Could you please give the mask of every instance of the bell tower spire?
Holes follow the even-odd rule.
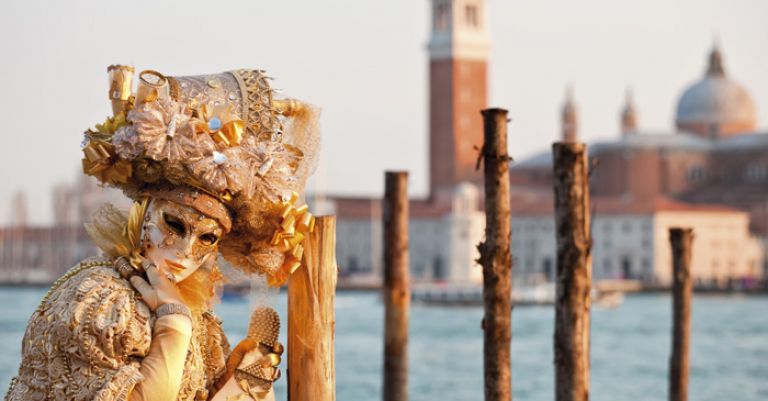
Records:
[[[564,142],[576,142],[578,139],[578,111],[573,96],[573,90],[571,86],[569,86],[566,91],[566,97],[562,109],[561,117],[562,131],[561,140]]]
[[[430,40],[428,46],[429,53],[430,105],[429,126],[430,136],[430,193],[432,197],[442,198],[441,194],[450,194],[454,186],[462,181],[482,182],[482,175],[474,169],[477,156],[476,147],[481,147],[483,140],[481,110],[487,107],[487,62],[490,45],[490,38],[487,22],[487,0],[431,0],[432,14]]]
[[[624,135],[635,133],[637,130],[637,113],[636,108],[634,103],[631,89],[627,89],[626,94],[625,104],[622,110],[621,115],[621,119],[620,126],[621,134]]]
[[[709,56],[709,63],[707,69],[706,75],[712,77],[721,77],[725,76],[725,71],[723,63],[723,58],[718,41],[716,39]]]

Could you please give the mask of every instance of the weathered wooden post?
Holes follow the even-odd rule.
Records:
[[[588,157],[587,146],[581,143],[554,143],[553,148],[556,236],[557,248],[557,265],[554,344],[555,382],[556,401],[585,401],[589,399],[590,361],[590,298],[592,271],[591,262],[591,244],[588,172]]]
[[[384,332],[384,376],[382,392],[384,401],[408,401],[408,337],[410,294],[408,235],[409,203],[407,194],[408,172],[386,172],[383,221],[384,231],[384,299],[385,312]]]
[[[335,257],[335,216],[317,217],[314,230],[304,242],[304,264],[290,276],[288,290],[288,401],[335,401],[334,333],[335,319],[335,292],[337,280],[337,267]]]
[[[511,223],[509,181],[509,159],[507,145],[507,110],[494,108],[481,111],[484,121],[484,143],[481,153],[484,169],[485,205],[486,217],[485,240],[478,245],[483,273],[483,288],[484,316],[482,322],[484,333],[484,384],[486,401],[510,401],[512,397],[511,364],[511,309],[512,264],[510,247],[511,235]]]
[[[670,228],[669,233],[672,250],[673,266],[673,310],[672,349],[670,361],[669,396],[669,401],[687,401],[688,397],[689,358],[691,307],[692,286],[691,271],[692,244],[694,236],[692,228]]]

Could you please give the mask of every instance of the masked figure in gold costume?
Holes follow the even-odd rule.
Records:
[[[110,66],[110,95],[115,116],[85,133],[83,166],[85,173],[96,177],[104,184],[122,189],[135,202],[127,213],[105,204],[85,227],[104,254],[80,262],[55,283],[31,317],[22,344],[22,362],[5,400],[159,401],[170,400],[251,400],[274,399],[272,384],[278,377],[282,345],[277,342],[280,321],[273,309],[261,308],[253,312],[248,336],[232,351],[212,308],[216,284],[223,280],[218,256],[245,273],[264,275],[271,286],[281,286],[301,263],[303,238],[312,230],[314,220],[305,207],[295,205],[318,152],[315,110],[293,99],[276,100],[263,71],[243,70],[208,76],[168,77],[150,70],[140,73],[136,93],[132,91],[133,68],[125,66]]]

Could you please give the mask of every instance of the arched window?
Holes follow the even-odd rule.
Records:
[[[433,260],[433,275],[434,279],[440,281],[444,280],[448,278],[448,273],[446,267],[442,258],[438,255],[436,255]]]
[[[746,170],[745,176],[748,181],[753,182],[760,182],[765,180],[768,175],[768,168],[763,164],[757,163],[753,163],[748,166]]]
[[[444,31],[448,29],[450,25],[450,5],[446,3],[441,3],[436,5],[434,19],[435,29],[439,31]]]
[[[554,277],[553,266],[552,260],[548,257],[547,257],[543,259],[542,270],[543,275],[545,276],[548,281],[553,277]]]
[[[688,177],[689,181],[695,182],[699,182],[704,180],[706,175],[704,167],[699,165],[695,165],[688,168]]]
[[[632,262],[629,256],[624,256],[622,259],[621,263],[622,273],[624,279],[635,279],[632,267]]]
[[[465,5],[465,14],[466,24],[471,27],[475,28],[479,26],[479,19],[477,7],[476,5]]]

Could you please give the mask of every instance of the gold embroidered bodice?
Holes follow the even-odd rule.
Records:
[[[78,264],[54,284],[30,319],[22,342],[22,359],[18,374],[12,381],[5,401],[71,400],[84,401],[126,401],[134,385],[143,379],[138,367],[150,348],[155,317],[130,284],[114,271],[112,258],[89,258]],[[194,317],[193,333],[185,364],[178,401],[206,400],[215,380],[223,371],[229,351],[229,345],[217,319],[211,312]]]

